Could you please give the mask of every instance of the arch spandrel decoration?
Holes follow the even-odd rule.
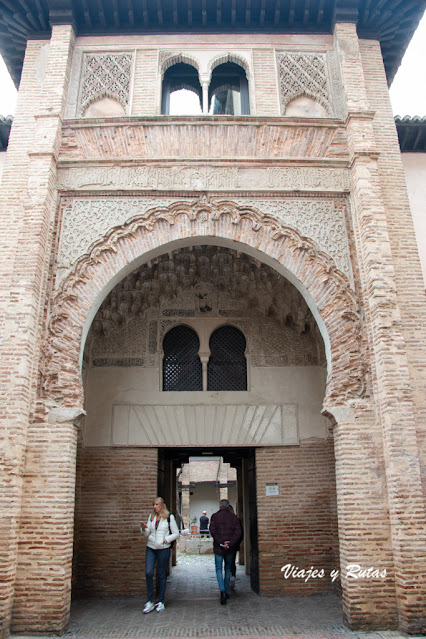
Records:
[[[200,64],[196,57],[182,53],[176,53],[165,51],[161,51],[159,55],[159,62],[160,72],[161,78],[164,78],[164,74],[168,69],[176,64],[180,63],[184,63],[189,65],[195,68],[200,73]]]
[[[103,98],[111,98],[121,105],[127,115],[130,105],[130,90],[134,60],[133,52],[90,52],[84,53],[80,92],[78,104],[78,116],[81,117],[90,105]]]
[[[185,242],[195,243],[240,244],[246,252],[258,253],[300,289],[318,321],[328,348],[328,375],[325,405],[337,405],[364,395],[366,368],[362,354],[364,348],[356,299],[346,276],[337,269],[332,259],[318,248],[314,241],[301,236],[296,229],[284,225],[272,216],[263,214],[251,207],[236,206],[232,201],[212,205],[206,197],[194,203],[179,202],[166,207],[154,208],[118,227],[111,229],[103,238],[92,244],[90,250],[78,260],[63,282],[53,302],[46,345],[44,349],[44,391],[49,401],[67,406],[82,405],[83,395],[80,371],[81,347],[97,309],[106,294],[141,260],[146,260],[150,252],[165,250],[165,246]]]
[[[217,56],[209,62],[208,67],[208,75],[210,79],[215,68],[222,64],[229,62],[231,62],[243,68],[246,74],[247,80],[251,79],[250,78],[250,69],[248,61],[240,54],[229,53],[225,53]]]

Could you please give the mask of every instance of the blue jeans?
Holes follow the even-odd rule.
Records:
[[[219,587],[220,591],[223,592],[228,593],[230,581],[231,573],[231,568],[233,556],[233,552],[230,552],[224,555],[215,554],[215,562],[216,574]],[[225,575],[223,578],[223,561],[225,565]]]
[[[147,601],[154,602],[154,586],[153,579],[155,567],[155,563],[158,562],[157,569],[157,578],[159,582],[159,601],[164,603],[165,593],[166,587],[167,571],[170,555],[170,548],[155,550],[148,547],[146,549],[146,573],[147,595]]]

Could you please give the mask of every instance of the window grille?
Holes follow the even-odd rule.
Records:
[[[232,391],[240,391],[247,390],[247,367],[245,354],[246,344],[246,340],[242,332],[236,328],[231,326],[222,326],[213,333],[210,339],[210,348],[211,354],[209,359],[207,372],[208,376],[208,390],[215,391],[231,390]]]
[[[195,331],[187,326],[180,325],[171,329],[165,336],[163,342],[164,359],[163,360],[163,391],[197,391],[202,390],[202,366],[198,355],[199,347],[199,340]]]

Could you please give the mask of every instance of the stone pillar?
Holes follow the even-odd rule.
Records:
[[[208,106],[209,108],[208,101],[209,80],[210,79],[203,76],[201,77],[202,91],[202,113],[204,114],[208,114]]]
[[[401,321],[401,310],[398,303],[395,267],[389,234],[393,231],[389,226],[381,188],[381,173],[378,167],[378,154],[387,150],[377,148],[373,125],[375,114],[370,111],[356,29],[354,24],[337,24],[335,30],[335,45],[339,55],[347,106],[347,130],[351,172],[352,217],[361,288],[360,295],[364,300],[364,309],[369,332],[374,396],[381,429],[395,574],[396,606],[400,629],[407,632],[418,633],[424,629],[426,592],[424,577],[426,571],[425,546],[425,517],[416,429],[416,402],[420,404],[421,398],[414,395],[406,344]],[[372,614],[371,625],[374,625],[376,616]],[[418,347],[420,352],[424,346],[419,342]]]
[[[228,499],[228,487],[226,486],[224,487],[220,487],[220,500],[224,499]]]
[[[190,490],[189,486],[182,486],[182,502],[181,507],[182,511],[181,511],[183,522],[185,528],[190,528]]]
[[[54,26],[50,42],[28,41],[19,93],[17,110],[12,129],[2,182],[2,200],[0,204],[0,224],[5,243],[2,247],[2,263],[0,267],[0,311],[1,355],[0,390],[5,408],[1,416],[1,449],[3,453],[2,484],[4,488],[0,500],[0,560],[2,568],[2,583],[0,595],[0,637],[7,636],[10,625],[15,578],[18,536],[28,425],[35,404],[41,336],[40,330],[45,310],[49,263],[51,255],[56,205],[55,171],[75,33],[71,26]]]
[[[203,391],[207,391],[208,382],[207,371],[208,364],[210,353],[199,353],[200,360],[202,365],[202,389]]]

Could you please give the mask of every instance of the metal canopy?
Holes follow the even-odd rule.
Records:
[[[389,85],[397,70],[405,50],[426,7],[426,0],[74,0],[0,0],[0,50],[15,82],[19,84],[27,38],[48,38],[52,24],[72,23],[78,35],[138,33],[224,33],[228,32],[247,33],[254,32],[277,33],[332,33],[335,22],[353,22],[357,24],[358,33],[361,38],[374,38],[380,40]]]

